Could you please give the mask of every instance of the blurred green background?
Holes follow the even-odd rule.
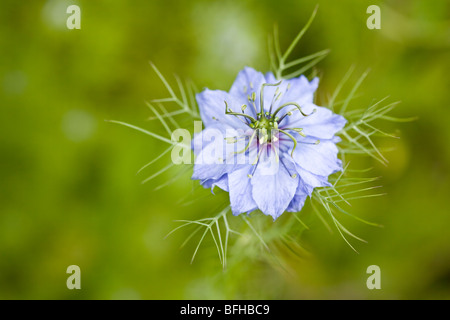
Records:
[[[24,1],[2,0],[0,8],[0,299],[446,299],[450,299],[450,170],[449,90],[450,52],[450,2],[446,0],[326,1],[154,1]],[[230,267],[223,272],[213,245],[207,241],[191,265],[194,242],[179,251],[179,246],[190,233],[183,229],[164,240],[165,235],[177,225],[175,219],[196,219],[212,216],[215,197],[211,195],[191,206],[180,206],[177,201],[198,184],[185,175],[175,184],[157,191],[152,190],[175,174],[172,170],[145,185],[139,184],[151,170],[136,175],[136,170],[163,151],[163,145],[153,138],[103,120],[113,119],[132,123],[157,132],[163,132],[157,122],[146,121],[150,113],[144,101],[167,96],[167,92],[149,65],[151,59],[173,84],[173,74],[192,79],[200,87],[228,90],[238,71],[247,65],[262,71],[268,71],[267,37],[276,22],[279,26],[281,47],[285,48],[305,23],[318,2],[320,8],[315,21],[292,55],[294,59],[329,47],[331,54],[317,66],[321,79],[317,97],[325,101],[352,64],[356,69],[352,84],[366,68],[372,69],[353,106],[360,107],[390,94],[391,101],[401,100],[395,116],[419,116],[416,122],[382,125],[388,131],[398,130],[401,139],[383,139],[382,144],[395,149],[385,155],[391,163],[385,167],[368,158],[357,163],[361,167],[375,167],[370,174],[381,177],[385,197],[355,201],[349,211],[361,217],[383,224],[385,228],[375,228],[350,219],[344,220],[347,228],[367,240],[368,244],[354,243],[360,254],[354,253],[335,231],[331,234],[316,218],[307,218],[310,230],[303,232],[302,240],[309,253],[300,258],[284,255],[281,265],[229,248]],[[366,8],[373,3],[381,7],[381,30],[368,30]],[[81,290],[68,290],[66,268],[73,263],[81,267]],[[72,3],[81,7],[81,30],[68,30],[66,9]],[[368,290],[366,268],[374,264],[381,267],[381,290]]]

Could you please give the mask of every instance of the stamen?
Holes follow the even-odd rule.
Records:
[[[276,161],[278,164],[279,160],[279,155],[277,151],[275,146],[273,145],[270,146],[272,147],[274,152],[276,156]]]
[[[223,139],[225,140],[230,144],[235,143],[239,141],[245,140],[248,137],[246,136],[236,136],[232,137],[227,137]]]
[[[290,171],[285,164],[281,158],[280,161],[286,170],[289,174],[291,178],[295,179],[297,177],[297,173],[290,174],[292,173]]]
[[[255,166],[254,167],[251,173],[251,174],[246,175],[250,178],[252,178],[254,175],[256,170],[259,163],[260,157],[262,152],[265,147],[260,145],[259,148],[260,148],[258,152],[256,160],[251,164]]]
[[[295,106],[304,117],[309,116],[317,111],[316,110],[316,109],[313,110],[311,114],[306,114],[302,111],[301,106],[294,102],[289,102],[282,105],[273,113],[272,117],[275,117],[278,112],[285,107],[291,105]]]
[[[254,138],[258,130],[259,129],[255,130],[254,131],[250,138],[248,143],[244,149],[240,151],[234,153],[243,153],[248,149]]]
[[[320,140],[316,140],[315,142],[307,142],[299,141],[299,143],[303,144],[316,145],[320,144]]]
[[[253,178],[255,172],[257,167],[257,164],[253,169],[251,174],[246,175],[251,179],[252,178]]]
[[[254,170],[256,170],[257,164],[259,163],[259,159],[264,147],[260,147],[260,149],[257,155],[257,158],[255,160],[252,164],[252,165],[256,165]],[[254,174],[254,171],[253,172]]]
[[[278,101],[282,95],[282,92],[280,92],[277,96],[275,100],[276,101]]]
[[[259,143],[262,144],[263,144],[268,141],[268,136],[267,129],[263,128],[260,131],[260,136],[261,136],[263,137],[259,138]]]
[[[252,105],[255,111],[256,114],[258,112],[256,106],[255,101],[256,95],[253,93],[252,95],[248,95],[248,100]]]
[[[281,117],[278,122],[279,123],[281,123],[283,119],[287,116],[291,116],[292,115],[292,111],[290,111],[288,112]]]
[[[284,130],[289,130],[297,132],[297,133],[303,137],[306,137],[306,135],[307,134],[303,133],[303,128],[284,128]]]
[[[244,105],[241,106],[241,110],[243,114],[244,114],[247,107],[248,106],[244,104]],[[246,120],[247,126],[249,124],[249,120],[247,117]]]
[[[278,100],[280,97],[282,93],[280,92],[279,91],[279,87],[277,87],[277,88],[272,99],[272,101],[269,109],[269,113],[268,117],[271,114],[274,102]]]
[[[277,129],[282,133],[283,133],[287,136],[293,141],[294,145],[294,146],[291,152],[291,157],[293,157],[293,153],[296,148],[297,144],[297,141],[296,140],[292,135],[285,131],[281,129]]]
[[[238,116],[242,116],[249,119],[253,122],[257,121],[252,117],[248,115],[243,113],[239,113],[233,112],[232,111],[228,106],[227,102],[225,101],[224,100],[225,104],[225,114],[230,115]],[[247,122],[246,124],[248,124]]]
[[[281,84],[282,80],[280,80],[280,81],[274,84],[266,83],[262,84],[260,92],[260,102],[261,114],[264,114],[264,87],[267,86],[277,86]]]
[[[255,102],[256,101],[252,101],[252,105],[254,110],[255,110],[255,113],[257,113],[257,108]]]
[[[236,143],[238,141],[236,137],[227,137],[223,139],[227,141],[227,143]]]

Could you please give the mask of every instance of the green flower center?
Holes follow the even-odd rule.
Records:
[[[261,116],[260,112],[258,115],[258,120],[254,121],[248,125],[253,128],[258,131],[259,131],[260,134],[259,139],[264,141],[271,142],[272,138],[272,136],[276,131],[278,128],[278,122],[273,118],[272,117],[268,118],[264,115]]]
[[[260,92],[260,111],[258,114],[256,103],[256,93],[254,92],[248,96],[248,100],[254,109],[257,117],[255,118],[245,113],[247,105],[242,105],[241,108],[242,113],[232,111],[228,106],[227,100],[225,102],[225,114],[229,115],[233,115],[237,117],[244,117],[245,121],[241,119],[244,123],[254,130],[249,142],[244,150],[240,152],[245,152],[254,138],[258,133],[258,140],[260,144],[270,143],[274,140],[276,132],[282,133],[291,139],[294,144],[291,154],[292,155],[297,145],[297,141],[293,135],[287,131],[292,131],[296,132],[302,136],[305,136],[302,128],[279,128],[279,124],[283,121],[285,117],[290,116],[296,111],[298,111],[305,117],[309,116],[317,111],[314,109],[311,114],[305,114],[298,103],[292,102],[285,103],[281,105],[272,113],[274,103],[279,100],[282,94],[277,87],[268,112],[264,110],[264,88],[267,86],[279,86],[282,81],[279,82],[274,84],[266,83],[262,84]],[[276,116],[280,111],[289,106],[295,107],[280,117]],[[285,90],[289,90],[289,87]]]

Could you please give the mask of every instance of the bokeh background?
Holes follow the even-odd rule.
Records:
[[[449,82],[450,60],[450,2],[446,0],[240,1],[68,1],[62,0],[24,1],[2,0],[0,7],[0,299],[446,299],[450,298],[450,178]],[[281,256],[279,265],[257,254],[229,248],[230,267],[223,271],[211,241],[206,241],[191,265],[194,242],[179,250],[179,246],[190,233],[183,229],[165,239],[165,235],[177,225],[175,219],[196,219],[212,216],[215,202],[227,195],[206,195],[193,206],[182,206],[179,202],[196,184],[186,175],[170,186],[154,192],[155,187],[174,176],[171,170],[146,185],[140,183],[152,170],[135,175],[139,168],[164,150],[161,143],[145,135],[104,121],[109,118],[132,123],[157,132],[163,132],[157,122],[147,120],[151,114],[144,101],[167,96],[167,92],[147,62],[153,61],[174,85],[173,73],[193,80],[199,88],[229,89],[237,72],[247,65],[262,71],[269,70],[267,38],[275,23],[279,26],[281,47],[285,48],[306,22],[316,4],[320,7],[315,21],[292,55],[294,59],[329,47],[331,53],[316,67],[321,76],[318,97],[326,100],[352,64],[356,67],[350,83],[369,67],[371,71],[352,106],[360,107],[389,95],[392,101],[402,101],[393,115],[405,117],[418,116],[417,122],[380,125],[387,131],[396,131],[402,139],[384,139],[379,143],[394,150],[385,154],[390,163],[385,167],[368,158],[357,163],[362,167],[373,167],[372,175],[382,177],[384,197],[355,201],[349,211],[361,217],[383,224],[384,228],[372,227],[351,219],[344,220],[347,228],[367,240],[367,244],[353,242],[360,254],[353,252],[336,231],[330,233],[316,217],[305,217],[310,229],[302,232],[302,244],[306,249],[301,257]],[[366,9],[371,3],[381,6],[381,30],[368,30]],[[81,7],[81,30],[68,30],[66,8],[73,3]],[[81,290],[68,290],[66,268],[73,263],[81,267]],[[374,264],[381,267],[381,290],[368,290],[366,268]],[[165,164],[155,163],[155,171]],[[184,123],[191,130],[192,121]]]

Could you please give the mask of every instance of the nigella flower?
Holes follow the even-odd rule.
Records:
[[[265,75],[247,67],[238,74],[229,92],[206,89],[196,96],[205,129],[194,136],[192,143],[196,157],[192,179],[198,179],[203,186],[212,189],[216,186],[228,192],[233,214],[248,213],[258,209],[276,219],[285,211],[292,212],[300,211],[306,200],[316,187],[330,186],[328,179],[329,175],[342,170],[342,162],[337,158],[338,150],[335,144],[340,141],[335,134],[344,127],[347,120],[326,108],[317,106],[313,103],[314,93],[318,85],[318,77],[309,82],[304,76],[287,80],[277,80],[271,72]]]

